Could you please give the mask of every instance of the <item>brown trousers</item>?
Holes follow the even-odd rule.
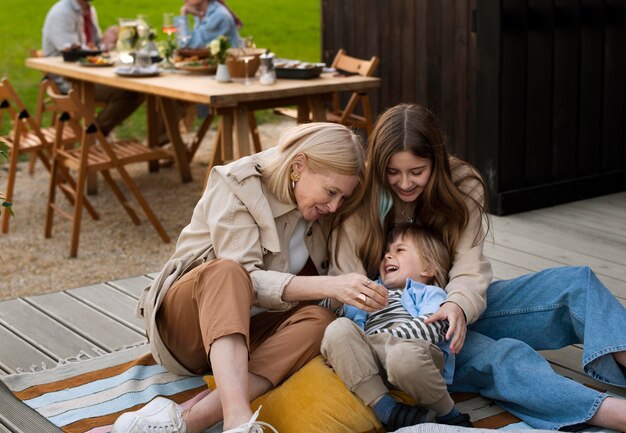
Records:
[[[96,118],[96,122],[106,137],[114,128],[120,124],[127,118],[141,105],[145,98],[143,94],[104,85],[96,84],[94,88],[94,99],[98,102],[104,102],[105,106],[100,111]]]
[[[170,351],[183,366],[197,374],[209,373],[211,369],[209,358],[211,343],[221,337],[234,334],[244,335],[249,352],[249,371],[267,379],[275,386],[297,371],[310,360],[319,354],[321,342],[326,327],[334,319],[334,315],[326,309],[317,305],[303,304],[287,312],[265,312],[249,317],[254,295],[253,286],[249,273],[235,261],[216,259],[203,264],[185,274],[169,289],[157,315],[157,325],[161,336]]]

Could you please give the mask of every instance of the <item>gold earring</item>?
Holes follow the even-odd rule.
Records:
[[[295,183],[299,181],[301,178],[301,174],[295,170],[291,172],[290,177],[291,181],[291,185],[292,189],[295,188]]]

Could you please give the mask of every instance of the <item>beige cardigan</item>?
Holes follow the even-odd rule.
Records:
[[[277,150],[271,149],[233,162],[226,166],[215,167],[211,172],[207,186],[193,213],[191,221],[182,231],[173,254],[150,287],[146,287],[138,305],[138,313],[144,317],[152,354],[157,361],[173,373],[188,375],[192,374],[174,358],[161,339],[156,324],[156,314],[168,290],[177,279],[196,266],[214,258],[231,259],[241,264],[250,274],[255,292],[255,305],[273,311],[283,311],[294,307],[295,303],[282,302],[283,291],[294,275],[289,273],[289,239],[301,217],[294,203],[283,203],[276,200],[261,181],[260,168],[264,158],[273,156]],[[308,252],[320,275],[337,275],[347,268],[354,269],[359,266],[355,253],[342,254],[342,259],[349,262],[340,263],[329,253],[335,250],[336,236],[329,236],[328,225],[322,222],[307,223],[305,242]]]

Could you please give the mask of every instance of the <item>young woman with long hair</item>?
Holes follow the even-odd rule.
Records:
[[[483,242],[489,229],[484,183],[474,168],[447,153],[443,129],[433,113],[419,105],[402,104],[391,108],[381,115],[369,140],[366,182],[366,204],[359,230],[361,235],[358,253],[369,277],[374,276],[386,234],[397,223],[415,222],[440,236],[454,259],[446,287],[447,299],[428,320],[448,320],[450,347],[456,355],[456,367],[451,391],[477,392],[491,399],[535,428],[555,429],[585,423],[626,431],[626,400],[608,396],[555,373],[537,350],[556,349],[572,344],[584,343],[583,371],[595,379],[626,388],[626,311],[588,267],[563,267],[550,269],[513,279],[492,282],[491,266],[483,253]]]

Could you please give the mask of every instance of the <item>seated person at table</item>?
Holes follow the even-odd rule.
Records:
[[[343,317],[336,320],[327,327],[322,344],[321,351],[350,390],[370,406],[389,431],[429,421],[428,408],[435,412],[437,423],[472,427],[469,416],[459,412],[447,391],[446,383],[451,383],[454,369],[454,358],[446,341],[448,321],[438,321],[428,324],[423,321],[446,300],[445,286],[451,263],[449,252],[436,236],[417,225],[400,225],[391,232],[384,255],[379,266],[380,283],[388,288],[388,305],[370,314],[353,306],[342,306],[335,312]],[[391,396],[383,377],[394,387],[407,393],[418,403],[417,407],[405,405]],[[368,297],[361,295],[360,301],[367,306]]]
[[[114,47],[117,36],[116,27],[109,28],[103,35],[98,23],[96,11],[89,0],[59,0],[49,11],[45,19],[42,34],[42,48],[45,56],[60,56],[62,51],[75,48],[108,50]],[[96,119],[98,125],[103,133],[107,135],[118,125],[135,111],[143,101],[145,95],[129,91],[96,84],[94,88],[96,102],[105,102],[104,107],[99,113]],[[60,76],[51,76],[63,93],[69,92],[71,85]]]
[[[241,43],[237,28],[237,23],[239,20],[228,7],[218,0],[185,0],[184,4],[181,8],[181,20],[183,27],[184,34],[190,35],[190,39],[186,44],[187,47],[196,48],[204,48],[213,40],[223,35],[227,36],[232,47],[239,47]],[[188,28],[187,15],[192,15],[194,20],[194,27],[192,31]]]

